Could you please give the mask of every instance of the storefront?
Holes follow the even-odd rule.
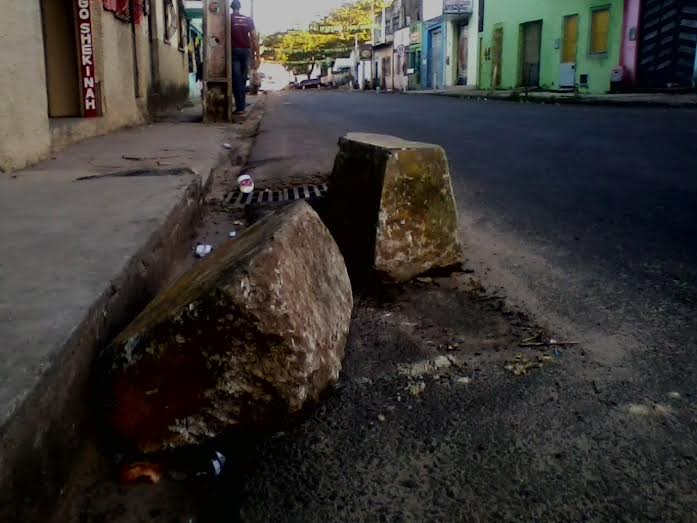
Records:
[[[409,78],[408,81],[408,88],[414,90],[422,89],[421,76],[422,50],[422,40],[423,22],[416,22],[411,25],[410,29],[409,52],[409,61],[407,73]]]

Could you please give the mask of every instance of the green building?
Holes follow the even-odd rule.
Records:
[[[482,41],[480,51],[479,86],[489,90],[493,84],[495,88],[506,89],[525,87],[548,89],[577,89],[581,92],[600,93],[610,92],[613,72],[620,62],[625,0],[486,0],[484,4]]]

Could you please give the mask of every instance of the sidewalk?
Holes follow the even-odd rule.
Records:
[[[192,233],[200,215],[204,191],[212,171],[228,152],[222,147],[228,126],[191,123],[200,108],[191,108],[161,122],[85,141],[30,169],[0,176],[0,236],[4,240],[0,266],[0,413],[0,521],[34,520],[28,509],[39,515],[54,501],[89,430],[85,423],[89,400],[88,375],[95,354],[110,337],[131,320],[170,278],[172,262],[187,253]]]
[[[697,93],[682,94],[664,93],[622,93],[597,95],[541,91],[533,91],[526,94],[519,90],[498,90],[492,93],[485,90],[472,89],[465,86],[456,86],[438,90],[430,90],[408,91],[407,94],[420,95],[434,95],[460,98],[483,99],[490,99],[510,101],[528,101],[532,103],[559,103],[624,106],[687,107],[697,108]]]

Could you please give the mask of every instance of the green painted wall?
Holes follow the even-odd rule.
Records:
[[[564,16],[579,14],[579,28],[576,78],[577,84],[580,75],[585,74],[589,75],[588,88],[579,88],[579,92],[604,93],[610,91],[610,82],[611,70],[619,64],[624,10],[624,0],[486,0],[484,15],[483,50],[491,48],[494,29],[499,26],[503,27],[503,43],[501,89],[516,88],[520,83],[520,58],[522,34],[521,24],[538,20],[543,20],[542,31],[540,77],[540,87],[556,90],[559,86],[563,23]],[[589,50],[591,9],[608,5],[611,9],[609,48],[607,55],[590,55]],[[489,90],[491,83],[491,60],[487,53],[481,64],[481,87]]]

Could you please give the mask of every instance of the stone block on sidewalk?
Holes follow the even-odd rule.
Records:
[[[351,286],[342,255],[324,224],[308,204],[300,202],[263,218],[234,240],[223,245],[153,301],[100,357],[100,380],[104,385],[106,419],[118,438],[145,453],[201,443],[234,428],[249,430],[274,428],[320,398],[321,393],[339,378],[353,303]]]
[[[458,222],[448,163],[444,150],[436,145],[406,141],[392,136],[356,133],[350,133],[338,141],[340,148],[329,183],[326,220],[344,255],[352,278],[361,280],[373,269],[385,280],[407,281],[431,269],[450,267],[462,262],[462,250],[458,240]]]

